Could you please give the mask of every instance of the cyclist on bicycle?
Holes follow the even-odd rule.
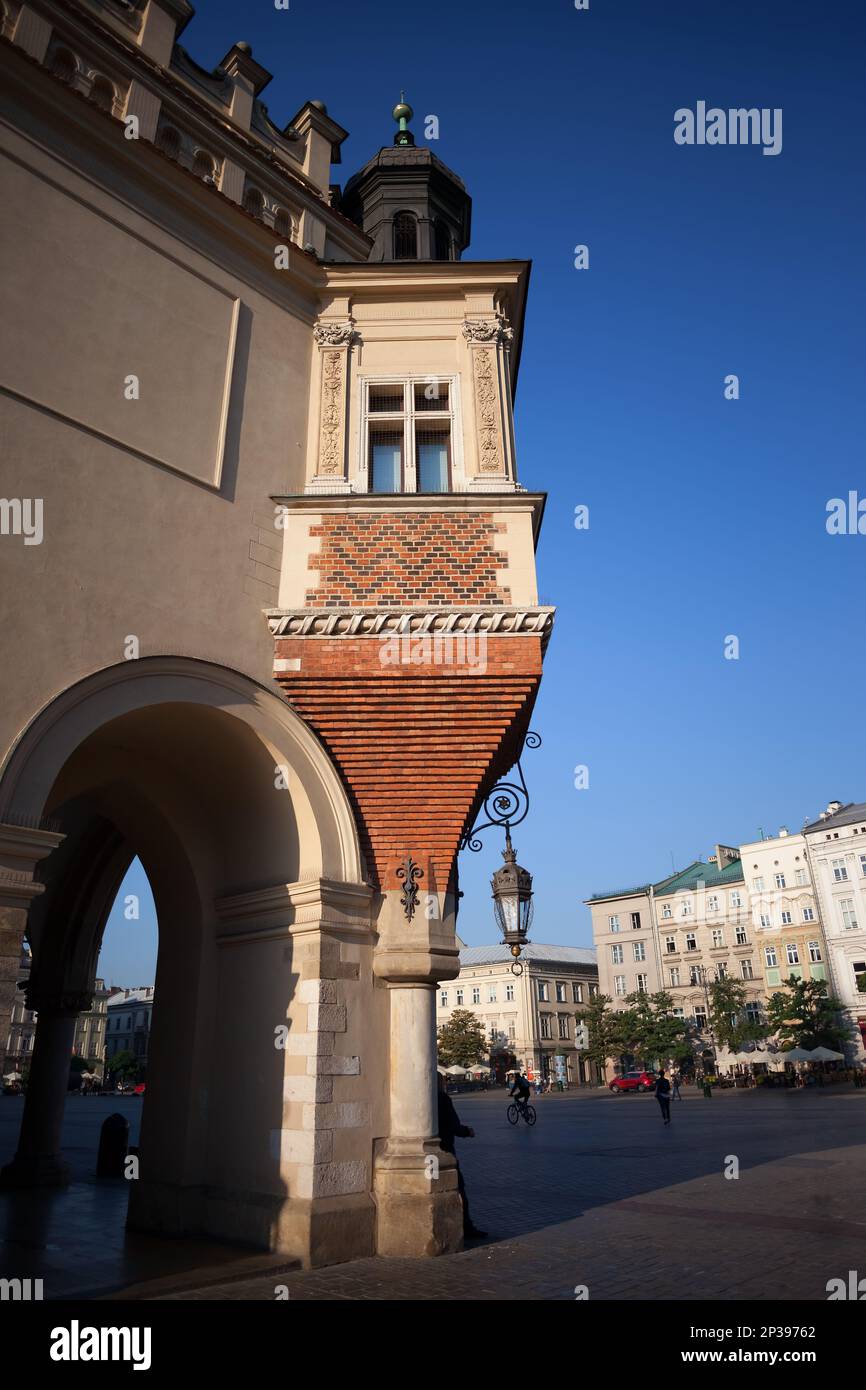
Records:
[[[510,1096],[514,1096],[517,1091],[517,1096],[518,1104],[526,1104],[530,1095],[530,1088],[527,1078],[522,1074],[517,1074],[510,1092]]]

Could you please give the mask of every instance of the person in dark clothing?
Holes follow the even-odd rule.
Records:
[[[662,1067],[660,1069],[655,1088],[655,1094],[660,1107],[665,1126],[671,1124],[670,1113],[670,1101],[671,1085]]]
[[[510,1096],[517,1094],[518,1101],[525,1104],[529,1100],[530,1092],[530,1088],[527,1078],[518,1072],[510,1092]]]
[[[475,1137],[474,1130],[461,1124],[452,1100],[447,1094],[443,1076],[438,1073],[438,1122],[439,1142],[442,1150],[456,1157],[454,1142],[455,1138]],[[458,1160],[457,1165],[458,1188],[463,1204],[464,1239],[477,1239],[485,1237],[487,1233],[475,1227],[471,1218],[462,1172]]]

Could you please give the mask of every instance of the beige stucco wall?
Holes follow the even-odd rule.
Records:
[[[0,188],[6,210],[2,375],[3,495],[42,500],[42,544],[25,545],[23,535],[1,537],[3,660],[15,674],[0,710],[0,747],[5,749],[43,703],[87,672],[123,659],[134,635],[142,655],[184,652],[235,667],[266,683],[271,677],[272,643],[260,610],[276,601],[282,535],[274,527],[270,494],[302,488],[314,303],[293,308],[242,271],[244,256],[227,244],[221,261],[197,248],[205,241],[192,213],[143,179],[134,184],[82,153],[87,176],[37,146],[38,120],[22,108],[17,114],[29,135],[4,130]],[[123,399],[126,376],[139,378],[139,400]]]

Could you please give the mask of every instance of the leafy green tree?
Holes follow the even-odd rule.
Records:
[[[116,1053],[106,1063],[106,1071],[116,1074],[119,1080],[131,1079],[138,1076],[139,1070],[139,1064],[133,1052],[127,1048]]]
[[[670,1058],[685,1058],[692,1053],[688,1023],[675,1014],[673,997],[665,991],[649,994],[639,991],[626,997],[628,1008],[621,1014],[623,1051],[633,1052],[647,1068],[658,1062],[664,1063]]]
[[[588,1047],[582,1051],[584,1058],[603,1072],[607,1061],[618,1057],[622,1051],[622,1034],[621,1013],[612,1009],[612,1000],[607,996],[599,994],[592,997],[587,1005],[575,1014],[576,1022],[586,1026],[588,1035]]]
[[[785,1049],[799,1047],[810,1050],[821,1045],[838,1051],[841,1042],[852,1036],[853,1027],[844,1016],[841,1002],[830,994],[825,981],[799,979],[792,974],[784,983],[783,990],[775,992],[768,1002],[766,1009],[769,1029]]]
[[[448,1020],[439,1027],[437,1037],[439,1061],[442,1066],[458,1065],[469,1067],[482,1061],[488,1051],[488,1042],[483,1025],[470,1010],[455,1009]]]
[[[709,1008],[708,1021],[717,1046],[726,1048],[733,1052],[739,1051],[746,1043],[759,1041],[766,1037],[768,1029],[766,1023],[751,1020],[746,1013],[747,993],[744,985],[733,979],[725,978],[708,984]]]

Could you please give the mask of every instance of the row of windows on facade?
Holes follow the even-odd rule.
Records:
[[[839,883],[850,882],[847,864],[844,858],[838,858],[830,861],[830,866],[832,870],[834,882]],[[861,876],[866,878],[866,854],[861,853],[859,856],[859,861]]]
[[[169,158],[190,168],[193,174],[207,184],[217,186],[222,166],[215,156],[197,146],[170,123],[162,123],[157,132],[157,145]],[[276,235],[290,241],[298,241],[298,216],[286,207],[267,201],[264,193],[251,182],[246,182],[242,202],[243,209],[257,219],[272,227]]]
[[[61,46],[54,49],[49,58],[49,70],[60,80],[70,86],[80,86],[91,101],[102,110],[113,113],[117,99],[117,92],[115,86],[105,75],[94,71],[87,75],[79,61],[69,49]]]
[[[799,943],[785,943],[786,964],[798,967],[801,963]],[[820,964],[823,960],[820,942],[811,940],[807,945],[809,961],[814,964]],[[779,955],[776,946],[766,946],[764,950],[766,968],[771,969],[779,966]],[[752,959],[744,958],[739,962],[741,979],[746,980],[755,979]],[[685,983],[679,967],[668,967],[668,983],[670,987],[679,987]],[[688,968],[688,983],[690,987],[701,986],[703,982],[701,967],[692,966]],[[614,977],[615,994],[622,996],[628,993],[626,976],[618,975]],[[714,966],[715,979],[719,981],[729,978],[728,966],[721,962]],[[636,988],[638,992],[646,992],[648,985],[648,974],[639,974],[636,978]],[[621,959],[614,963],[622,963]]]
[[[844,883],[850,881],[847,863],[843,857],[829,861],[835,883]],[[808,870],[800,868],[795,871],[794,886],[809,886]],[[706,906],[708,912],[720,911],[720,898],[718,894],[708,894]],[[737,889],[729,894],[729,906],[739,909],[743,906],[742,894]],[[782,871],[774,875],[774,886],[778,891],[788,887],[787,878]],[[681,905],[680,915],[684,917],[694,915],[694,902],[687,898]],[[608,919],[609,929],[613,934],[621,929],[620,914],[611,914]],[[765,878],[757,875],[752,881],[752,888],[757,894],[766,891]],[[662,903],[661,913],[662,919],[671,919],[673,915],[672,903]],[[630,915],[632,929],[641,929],[641,914],[633,911]],[[860,873],[866,879],[866,853],[860,853],[859,857]],[[811,909],[804,909],[804,921],[815,920]],[[761,926],[771,926],[771,921],[762,914]],[[783,924],[790,924],[790,914],[782,913]]]
[[[540,1002],[551,1002],[550,981],[536,980],[536,995]],[[556,981],[553,986],[555,993],[555,1003],[568,1003],[568,982]],[[572,1003],[585,1003],[585,985],[581,982],[571,982]],[[487,985],[487,1003],[498,1003],[498,988],[495,982]],[[505,984],[505,1002],[515,1002],[515,985],[509,982]],[[481,1004],[481,986],[473,986],[469,991],[472,1004]],[[467,991],[465,987],[459,987],[455,989],[456,1000],[455,1007],[463,1006]],[[440,1007],[447,1008],[449,1004],[449,989],[440,989]],[[593,999],[598,993],[598,985],[588,984],[588,997]]]
[[[113,113],[118,101],[117,91],[113,83],[101,73],[84,74],[77,58],[69,49],[58,46],[51,55],[49,66],[54,75],[70,86],[86,84],[86,95],[98,108]],[[216,186],[222,165],[216,157],[187,138],[171,123],[162,122],[157,133],[157,146],[168,156],[178,162],[186,163],[194,175],[204,182]],[[267,206],[264,194],[252,184],[247,184],[242,202],[245,210],[260,220],[269,222],[276,234],[289,241],[297,239],[298,219],[290,210],[280,206]]]

